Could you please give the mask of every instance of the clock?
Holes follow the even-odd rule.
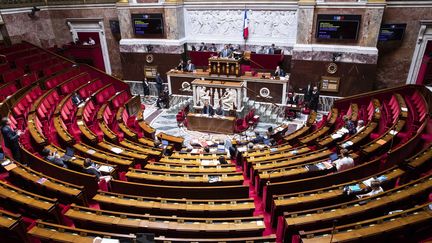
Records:
[[[153,54],[147,54],[146,57],[146,62],[150,64],[151,63],[154,61],[154,57]]]

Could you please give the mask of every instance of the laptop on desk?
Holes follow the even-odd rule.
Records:
[[[332,153],[329,157],[329,158],[332,162],[339,159],[338,154],[336,153]]]

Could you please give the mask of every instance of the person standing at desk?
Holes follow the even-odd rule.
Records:
[[[143,93],[145,98],[147,98],[150,94],[150,89],[149,84],[147,78],[144,78],[143,83]]]
[[[163,85],[163,81],[162,77],[161,77],[159,72],[157,72],[155,80],[156,82],[156,87],[158,95],[160,95],[162,91]]]
[[[188,60],[187,63],[185,70],[185,71],[190,72],[196,71],[195,70],[195,65],[190,61],[192,60]]]
[[[311,94],[309,104],[309,108],[312,110],[317,111],[319,102],[319,92],[317,87],[315,86],[314,86]]]
[[[18,130],[19,131],[15,131],[11,128],[10,123],[10,121],[8,117],[3,117],[1,121],[1,130],[4,141],[5,147],[10,149],[11,150],[13,159],[19,162],[21,162],[21,156],[20,149],[19,138],[23,133],[22,131]]]
[[[230,57],[232,52],[229,48],[228,45],[225,45],[224,48],[220,53],[220,57],[226,58]]]
[[[283,69],[280,68],[280,66],[277,66],[275,71],[274,73],[274,77],[285,77],[285,73]]]
[[[214,110],[212,106],[211,106],[207,100],[205,101],[204,102],[204,106],[202,110],[202,114],[206,114],[210,116],[213,116],[214,114]]]

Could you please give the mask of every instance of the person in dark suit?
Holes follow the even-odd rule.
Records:
[[[187,63],[185,70],[185,71],[189,72],[193,72],[195,69],[195,65],[190,61],[192,60],[188,60]]]
[[[310,97],[309,108],[312,110],[317,111],[319,102],[319,92],[317,87],[315,86],[314,86]]]
[[[204,106],[202,110],[202,114],[206,114],[210,116],[213,116],[214,114],[214,110],[212,106],[211,106],[207,100],[205,101],[204,102]]]
[[[76,106],[80,105],[83,101],[80,95],[76,92],[74,92],[72,96],[72,100],[73,104],[77,105]]]
[[[49,162],[61,167],[67,168],[67,166],[65,162],[57,153],[57,151],[51,151],[50,149],[46,148],[44,148],[41,152],[41,154],[44,158],[46,160]]]
[[[168,109],[169,107],[169,92],[167,87],[165,87],[163,91],[160,94],[156,103],[157,106],[160,110],[162,107]]]
[[[250,141],[254,144],[260,143],[263,143],[265,138],[264,137],[260,135],[260,133],[256,131],[255,134],[255,138]]]
[[[280,68],[280,66],[277,66],[275,71],[274,74],[275,77],[285,77],[285,73],[283,69]]]
[[[208,50],[212,52],[216,52],[217,50],[215,43],[212,43]]]
[[[181,59],[177,67],[177,70],[181,71],[185,70],[186,66],[183,60]]]
[[[233,52],[229,49],[228,45],[225,45],[224,48],[220,53],[220,57],[230,57],[232,53]]]
[[[162,87],[163,89],[163,82],[164,82],[159,72],[157,72],[155,80],[156,84],[156,88],[158,93],[159,96],[163,90]]]
[[[201,45],[199,47],[199,51],[207,51],[207,47],[204,42],[201,42]]]
[[[225,158],[224,156],[220,156],[218,160],[220,161],[218,162],[222,165],[225,164],[229,164],[228,163]]]
[[[20,151],[19,138],[23,133],[22,131],[18,130],[19,131],[15,131],[11,128],[10,124],[10,120],[6,117],[3,117],[1,121],[1,130],[4,141],[5,146],[11,150],[13,159],[19,162],[21,162],[21,155]]]
[[[86,158],[84,161],[84,165],[83,172],[87,174],[94,175],[95,175],[98,180],[99,180],[102,175],[100,171],[96,168],[95,168],[93,163],[92,162],[90,158]]]
[[[312,92],[312,88],[311,84],[308,84],[304,92],[304,102],[307,107],[310,101]]]
[[[143,84],[143,91],[144,97],[148,97],[150,94],[150,89],[149,84],[146,77],[145,79],[144,77]]]

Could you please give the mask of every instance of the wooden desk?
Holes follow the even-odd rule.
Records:
[[[14,214],[0,209],[0,235],[1,239],[7,242],[21,242],[26,243],[30,242],[28,238],[27,239],[26,228],[21,216],[18,214]]]
[[[71,208],[64,215],[72,219],[77,226],[92,229],[105,228],[111,232],[116,232],[120,233],[125,231],[133,233],[137,232],[141,233],[145,232],[154,233],[158,236],[163,235],[169,237],[199,237],[214,238],[226,236],[228,234],[233,237],[256,236],[261,236],[265,227],[262,215],[261,216],[234,218],[187,218],[167,216],[160,216],[124,213],[116,212],[112,211],[98,210],[71,205]]]
[[[176,186],[154,185],[141,183],[129,182],[117,180],[111,180],[111,188],[113,192],[134,195],[138,196],[155,197],[183,198],[194,199],[212,199],[247,198],[249,195],[249,186],[245,185],[225,186],[214,186],[210,187],[202,186]]]
[[[235,117],[225,117],[215,116],[211,117],[206,115],[191,113],[187,114],[188,124],[189,122],[188,128],[191,130],[205,132],[218,133],[229,134],[233,134],[234,132],[235,121]]]
[[[342,204],[297,212],[284,213],[284,220],[285,224],[284,229],[284,233],[285,239],[291,239],[291,235],[300,229],[305,230],[312,230],[327,227],[331,227],[331,220],[338,219],[340,223],[349,223],[373,216],[379,215],[395,208],[399,208],[401,204],[405,203],[405,207],[414,203],[411,200],[419,197],[430,190],[432,187],[432,177],[428,176],[411,182],[404,185],[365,199],[359,199],[346,204]],[[367,201],[367,203],[359,204],[360,201]]]
[[[166,134],[166,133],[161,132],[157,134],[157,136],[160,140],[164,140],[168,141],[168,142],[173,144],[175,149],[179,151],[182,147],[183,146],[184,138],[180,137],[178,137]]]
[[[36,225],[28,231],[28,234],[39,239],[43,240],[47,240],[50,242],[68,242],[72,243],[76,242],[83,243],[93,243],[95,238],[97,237],[113,239],[121,239],[126,240],[131,242],[135,242],[136,236],[132,234],[117,234],[106,232],[97,231],[93,231],[82,229],[44,222],[40,220],[37,220]]]
[[[403,238],[399,237],[406,232],[413,232],[427,225],[431,226],[432,218],[432,214],[428,209],[428,204],[423,204],[416,207],[405,210],[401,212],[354,223],[336,227],[332,237],[332,229],[330,228],[311,231],[300,231],[301,242],[307,243],[330,242],[331,237],[333,242],[348,242],[363,241],[367,242],[370,237],[370,242],[382,242],[411,241],[411,235],[405,234]]]
[[[42,194],[52,198],[58,198],[61,202],[66,204],[72,202],[82,205],[86,206],[87,202],[86,198],[83,192],[84,190],[84,186],[80,186],[68,183],[48,176],[33,170],[31,168],[23,166],[18,163],[15,163],[16,167],[9,171],[9,178],[13,183],[29,190],[30,191],[37,191]],[[39,183],[42,178],[46,179],[43,183]]]
[[[100,191],[92,199],[98,202],[101,209],[114,211],[134,213],[161,215],[169,216],[174,215],[182,217],[202,217],[204,212],[205,212],[206,217],[227,217],[228,212],[230,217],[243,217],[252,216],[255,208],[254,202],[252,198],[236,199],[197,200],[189,199],[181,199],[154,197],[144,197],[107,192]]]

